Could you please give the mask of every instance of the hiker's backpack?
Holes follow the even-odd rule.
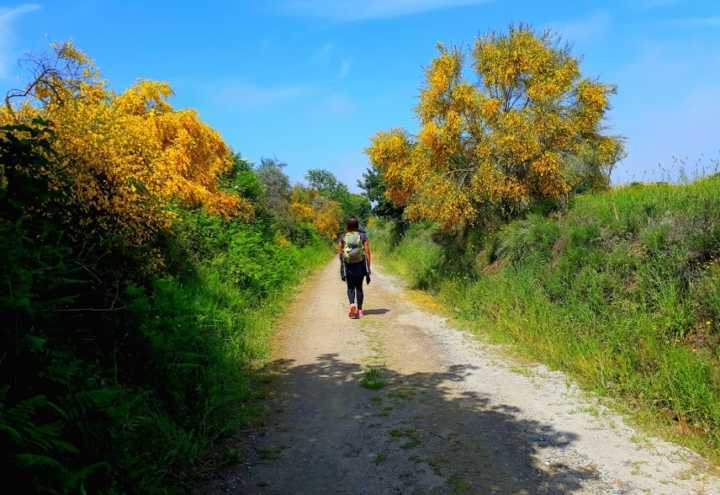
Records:
[[[356,232],[348,232],[344,234],[343,239],[344,244],[342,256],[344,262],[348,264],[353,264],[361,262],[365,260],[365,255],[363,243],[359,232],[355,231]]]

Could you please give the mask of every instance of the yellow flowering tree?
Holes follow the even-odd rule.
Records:
[[[315,211],[313,220],[313,224],[322,236],[332,241],[336,239],[339,232],[342,219],[342,209],[339,203],[336,201],[322,197],[318,197],[315,201],[313,206]]]
[[[50,176],[60,174],[71,179],[72,192],[66,197],[68,209],[79,213],[83,234],[120,234],[132,244],[142,244],[171,221],[170,203],[177,201],[185,206],[199,206],[219,215],[249,217],[253,211],[250,203],[241,197],[218,190],[218,178],[232,167],[232,155],[219,134],[201,121],[193,110],[174,110],[167,100],[173,94],[169,84],[161,82],[140,81],[123,93],[116,94],[108,90],[91,61],[70,43],[54,46],[54,56],[36,60],[33,78],[26,88],[9,93],[0,120],[4,123],[28,123],[37,118],[49,121],[54,134],[53,147],[58,169],[43,171]]]
[[[314,211],[312,207],[312,202],[318,195],[317,191],[315,190],[298,185],[296,185],[292,190],[291,194],[290,209],[294,217],[301,222],[312,222],[314,215]]]
[[[614,87],[581,76],[577,60],[548,33],[539,35],[526,26],[512,27],[507,34],[491,34],[478,38],[472,51],[473,67],[480,81],[476,85],[463,79],[464,53],[438,45],[439,54],[426,70],[425,81],[415,110],[420,123],[419,135],[413,136],[401,129],[380,132],[373,136],[367,152],[371,162],[382,174],[388,199],[404,208],[409,219],[427,219],[437,222],[447,229],[481,223],[492,214],[510,215],[528,208],[536,201],[544,199],[561,200],[584,179],[570,172],[568,164],[579,156],[592,156],[589,173],[608,179],[610,167],[623,155],[621,139],[603,134],[602,123]]]
[[[292,214],[298,221],[311,223],[322,236],[330,240],[335,240],[339,231],[343,213],[341,206],[338,202],[321,195],[317,189],[298,185],[293,188],[291,195],[290,209]]]

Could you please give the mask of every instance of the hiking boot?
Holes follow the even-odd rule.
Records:
[[[351,304],[350,307],[349,312],[348,314],[349,318],[357,318],[357,308],[355,304]]]

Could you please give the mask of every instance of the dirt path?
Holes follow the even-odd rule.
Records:
[[[290,309],[276,342],[272,373],[277,374],[269,404],[270,418],[266,429],[247,441],[247,461],[223,472],[202,489],[202,493],[293,494],[619,494],[720,494],[720,482],[704,473],[702,460],[686,450],[636,433],[621,420],[584,398],[560,375],[539,366],[521,367],[492,346],[479,343],[413,304],[392,278],[378,273],[366,292],[367,318],[352,322],[345,316],[346,302],[335,261],[312,279]],[[362,385],[370,367],[380,368],[379,390],[370,390]]]

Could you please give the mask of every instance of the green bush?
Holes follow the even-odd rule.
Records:
[[[514,263],[525,260],[529,256],[537,257],[541,260],[546,260],[550,258],[552,249],[559,236],[559,228],[557,223],[538,215],[530,215],[527,219],[514,222],[509,224],[502,229],[498,236],[498,243],[494,253],[495,258],[499,257],[506,258]]]
[[[430,288],[440,276],[439,271],[444,263],[444,252],[442,247],[433,241],[434,229],[421,225],[414,225],[408,231],[401,234],[396,231],[392,222],[382,221],[376,219],[370,224],[369,233],[373,246],[377,246],[379,250],[387,258],[385,262],[394,266],[395,270],[401,273],[414,288]]]

